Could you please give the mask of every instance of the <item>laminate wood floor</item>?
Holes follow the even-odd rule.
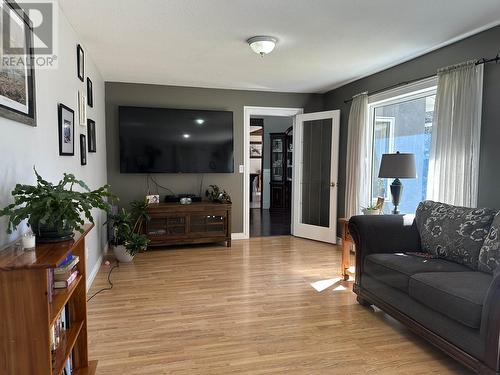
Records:
[[[339,273],[340,249],[331,245],[290,237],[265,237],[233,242],[232,248],[205,246],[173,248],[139,254],[132,264],[122,264],[111,273],[115,288],[98,295],[89,302],[89,358],[99,360],[97,373],[101,375],[210,374],[471,374],[466,369],[380,311],[364,308],[356,303],[350,282],[334,282]],[[108,269],[103,265],[90,292],[105,286]]]

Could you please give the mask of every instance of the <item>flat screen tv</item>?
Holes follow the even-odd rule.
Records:
[[[233,147],[233,113],[228,111],[196,110],[119,106],[120,169],[120,173],[230,173],[234,172]]]

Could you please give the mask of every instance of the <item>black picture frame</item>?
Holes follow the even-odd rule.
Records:
[[[87,103],[89,106],[89,107],[93,108],[93,85],[91,80],[88,76],[87,78]]]
[[[80,158],[81,164],[82,166],[87,164],[87,144],[86,137],[84,134],[80,134]]]
[[[87,122],[87,126],[88,146],[88,152],[91,153],[95,153],[96,151],[96,132],[95,121],[88,119]]]
[[[70,108],[59,102],[58,109],[58,123],[59,145],[59,155],[64,156],[74,156],[74,142],[75,134],[74,115],[74,111]]]
[[[35,70],[32,64],[20,64],[24,68],[16,70],[16,74],[8,74],[0,84],[0,91],[9,94],[5,95],[0,95],[0,116],[28,125],[35,127],[37,125],[36,120]],[[26,55],[26,61],[34,61],[33,28],[32,24],[28,16],[15,1],[5,0],[0,0],[3,7],[2,16],[4,24],[13,17],[18,18],[14,21],[17,25],[22,24],[25,39],[23,47],[13,47],[8,44],[10,37],[10,26],[5,24],[3,27],[3,40],[4,44],[2,52],[5,59],[10,55]],[[5,85],[6,91],[1,87]]]
[[[79,43],[77,46],[77,75],[79,79],[83,82],[84,82],[84,74],[85,76],[84,67],[84,53],[83,49]]]
[[[256,158],[261,159],[263,155],[263,146],[262,142],[258,142],[252,141],[250,143],[250,150],[249,152],[250,158]]]

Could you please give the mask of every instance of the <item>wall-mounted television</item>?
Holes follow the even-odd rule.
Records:
[[[229,111],[197,110],[119,106],[120,169],[120,173],[234,173],[233,120],[233,113]]]

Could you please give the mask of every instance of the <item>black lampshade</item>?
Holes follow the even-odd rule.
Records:
[[[400,153],[398,152],[394,154],[384,154],[383,153],[378,178],[417,178],[416,169],[415,155],[410,153]]]

